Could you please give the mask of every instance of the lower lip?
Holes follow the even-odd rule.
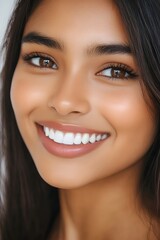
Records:
[[[98,142],[96,142],[92,144],[88,143],[90,144],[71,145],[66,145],[57,143],[45,136],[43,129],[41,126],[38,126],[38,133],[41,141],[46,150],[53,155],[65,158],[72,158],[79,157],[90,152],[94,150],[102,144],[106,139]]]

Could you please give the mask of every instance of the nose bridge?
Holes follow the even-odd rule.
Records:
[[[84,114],[88,112],[89,110],[89,103],[87,95],[87,84],[83,76],[78,72],[74,72],[66,73],[66,72],[62,74],[61,79],[58,80],[58,85],[56,89],[53,94],[51,102],[52,107],[61,115],[66,115],[70,113],[79,113]]]

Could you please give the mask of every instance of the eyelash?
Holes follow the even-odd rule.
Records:
[[[56,69],[54,70],[58,69],[58,67],[54,59],[51,57],[47,55],[41,53],[33,52],[35,53],[27,54],[26,54],[22,57],[24,61],[33,66],[39,68],[43,68]],[[46,62],[46,65],[43,66],[41,66],[41,61],[45,61],[49,61],[48,63]],[[31,61],[36,60],[37,60],[37,63],[34,63]],[[55,65],[57,67],[51,67]],[[49,66],[47,66],[47,65],[49,62]]]
[[[102,70],[97,73],[97,76],[100,76],[108,78],[114,80],[135,79],[138,77],[138,74],[132,69],[126,65],[119,63],[110,63],[109,65]],[[102,73],[105,71],[110,72],[110,74],[114,74],[116,75],[117,73],[117,76],[108,76]],[[120,76],[121,74],[125,76]]]
[[[132,69],[126,65],[119,63],[111,63],[95,75],[100,76],[114,80],[134,79],[138,77],[138,74]],[[53,58],[47,55],[41,53],[35,52],[34,53],[26,54],[23,56],[23,60],[29,64],[35,67],[40,68],[47,68],[57,70],[58,68],[58,67]],[[117,74],[117,76],[108,76],[102,73],[105,71],[106,71],[111,74]],[[39,65],[42,63],[39,61],[45,61],[45,60],[50,62],[46,62],[46,67],[45,65],[43,66]],[[32,61],[37,59],[38,61],[38,63],[33,63]],[[120,76],[121,74],[125,76]],[[49,63],[49,66],[47,66],[48,63]]]

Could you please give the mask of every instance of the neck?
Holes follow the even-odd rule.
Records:
[[[131,169],[128,169],[127,172],[122,172],[116,175],[88,185],[79,189],[65,190],[60,190],[60,199],[61,211],[59,225],[59,230],[60,234],[59,240],[92,240],[103,239],[114,240],[121,239],[126,240],[131,239],[143,240],[147,239],[149,226],[143,217],[143,211],[140,211],[141,207],[140,201],[138,195],[139,169],[138,172],[136,166]],[[153,236],[149,239],[154,239]]]

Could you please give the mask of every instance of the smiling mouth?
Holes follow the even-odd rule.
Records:
[[[100,145],[110,137],[110,134],[106,132],[102,132],[85,128],[77,126],[66,124],[62,124],[55,122],[46,121],[44,122],[40,122],[36,124],[38,132],[39,137],[42,144],[45,149],[54,156],[56,156],[64,158],[72,158],[79,157],[83,155],[91,152],[98,148]]]
[[[43,130],[45,134],[46,138],[47,137],[56,143],[62,144],[65,145],[71,145],[92,144],[96,142],[99,142],[108,138],[109,136],[109,134],[105,133],[99,134],[101,133],[81,133],[65,132],[51,128],[44,126],[43,125]]]

